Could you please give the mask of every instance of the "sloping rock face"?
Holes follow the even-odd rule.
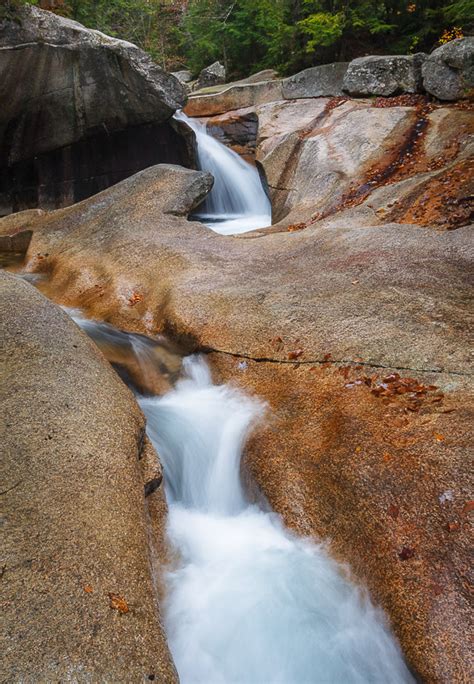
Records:
[[[192,350],[208,351],[219,380],[230,380],[267,399],[271,409],[268,421],[249,446],[246,462],[258,485],[288,524],[300,532],[330,539],[334,553],[351,567],[387,611],[412,669],[426,682],[469,681],[472,675],[465,636],[468,630],[468,526],[472,505],[464,468],[470,446],[473,408],[468,299],[472,286],[473,246],[461,203],[450,205],[444,197],[462,191],[469,178],[466,165],[471,119],[469,111],[452,107],[425,108],[425,101],[346,102],[340,99],[272,103],[258,108],[261,160],[272,154],[276,176],[291,162],[286,198],[292,196],[285,219],[270,229],[237,238],[224,237],[184,218],[212,182],[203,174],[166,167],[152,168],[72,208],[0,221],[0,233],[33,230],[25,269],[49,278],[42,286],[50,297],[131,330],[168,333]],[[340,176],[341,194],[335,184],[329,193],[317,174],[320,167]],[[306,186],[299,157],[310,144],[305,163],[315,176]],[[176,209],[176,196],[189,198]],[[299,184],[292,182],[300,169]]]
[[[0,207],[3,213],[40,204],[49,208],[74,202],[146,166],[159,161],[183,162],[184,146],[175,132],[166,122],[187,99],[181,82],[155,64],[146,54],[135,46],[87,29],[77,23],[31,6],[24,6],[14,20],[4,20],[0,27],[0,97],[3,104],[0,113]],[[150,139],[148,146],[142,144],[145,137]]]
[[[441,100],[457,100],[472,96],[474,89],[474,37],[467,37],[454,40],[434,50],[423,65],[423,84],[426,91]]]
[[[68,317],[30,285],[16,277],[0,273],[2,336],[2,493],[3,525],[1,589],[4,627],[2,674],[3,681],[146,681],[153,678],[170,684],[178,681],[160,622],[153,573],[158,572],[158,557],[147,517],[151,510],[165,516],[160,490],[156,490],[145,499],[145,486],[161,481],[161,472],[156,455],[144,439],[144,419],[132,396],[96,348]]]
[[[470,162],[474,129],[472,113],[469,109],[440,107],[428,104],[421,98],[413,101],[408,98],[372,100],[316,99],[295,102],[276,102],[256,109],[259,124],[256,157],[265,171],[272,198],[275,220],[285,217],[291,223],[317,219],[363,202],[375,211],[378,219],[427,225],[456,226],[469,222],[472,169]]]
[[[391,96],[403,93],[419,93],[422,89],[422,78],[421,73],[422,65],[427,56],[423,52],[408,56],[371,56],[354,59],[349,65],[343,81],[343,90],[351,95],[360,96],[374,95],[383,96]]]

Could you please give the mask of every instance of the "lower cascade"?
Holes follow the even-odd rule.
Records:
[[[271,204],[263,188],[259,174],[256,168],[245,161],[236,153],[209,135],[206,130],[206,125],[188,117],[182,112],[177,112],[175,118],[185,122],[194,132],[196,136],[198,162],[200,170],[209,171],[214,177],[214,186],[195,216],[215,231],[227,235],[241,233],[271,225]]]
[[[162,459],[169,510],[168,536],[180,559],[166,577],[165,625],[172,652],[182,684],[241,684],[368,683],[396,683],[413,681],[382,612],[373,606],[368,596],[345,577],[343,568],[330,559],[323,546],[296,537],[284,528],[278,516],[247,501],[240,479],[240,458],[247,433],[264,412],[264,405],[230,387],[213,385],[205,362],[199,357],[189,357],[184,361],[185,375],[170,392],[161,397],[140,398],[140,404],[147,417],[148,433]]]

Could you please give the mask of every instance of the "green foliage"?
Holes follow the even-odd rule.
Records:
[[[7,20],[17,20],[17,11],[22,5],[29,4],[37,4],[36,0],[0,0],[0,21]]]
[[[265,68],[275,68],[283,74],[294,72],[312,65],[350,59],[367,54],[404,54],[431,50],[440,40],[445,41],[473,25],[474,0],[455,0],[447,4],[442,0],[61,0],[59,11],[91,27],[135,43],[148,51],[163,66],[169,70],[188,67],[196,74],[211,62],[219,60],[225,64],[230,77],[241,77]],[[1,0],[0,14],[15,6],[26,0]]]

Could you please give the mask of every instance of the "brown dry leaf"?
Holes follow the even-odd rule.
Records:
[[[398,518],[399,514],[399,507],[393,504],[392,504],[388,507],[387,512],[387,514],[394,519]]]
[[[110,608],[117,610],[122,614],[128,613],[129,609],[128,605],[125,599],[119,595],[113,593],[109,593],[108,596],[110,600]]]
[[[445,439],[444,435],[443,435],[439,433],[434,433],[434,439],[439,442],[445,441],[443,440]]]
[[[85,585],[83,588],[84,592],[89,593],[89,594],[93,592],[93,589],[91,585]]]
[[[473,510],[474,512],[474,501],[470,500],[472,501],[469,501],[465,502],[462,512],[463,516],[464,515],[471,513]]]
[[[447,523],[447,529],[449,532],[453,532],[458,530],[460,527],[460,523],[457,521],[452,521]]]
[[[279,337],[274,337],[270,342],[272,348],[276,351],[280,351],[282,350],[284,345],[283,342],[282,338],[278,336]]]
[[[307,227],[305,223],[303,222],[300,223],[288,225],[288,232],[292,232],[301,230]]]
[[[288,359],[291,360],[295,360],[302,356],[304,352],[302,349],[296,349],[298,350],[290,351],[288,354]]]

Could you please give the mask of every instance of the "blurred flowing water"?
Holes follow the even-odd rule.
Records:
[[[256,421],[262,419],[265,406],[230,387],[213,385],[206,363],[199,357],[188,357],[184,362],[184,376],[165,396],[140,398],[140,404],[147,417],[148,433],[160,456],[165,471],[165,485],[169,508],[168,534],[170,543],[179,553],[179,562],[166,576],[165,624],[170,646],[182,684],[249,684],[362,683],[387,684],[413,681],[382,612],[374,607],[367,595],[348,580],[342,568],[330,559],[323,546],[296,537],[284,528],[278,516],[248,502],[240,480],[240,459],[246,436]]]
[[[196,137],[199,168],[214,175],[214,186],[195,216],[216,232],[227,235],[241,233],[271,225],[271,204],[265,192],[257,169],[241,158],[238,154],[221,143],[207,133],[206,126],[195,119],[190,118],[181,112],[176,112],[175,118],[185,122],[194,132]]]

